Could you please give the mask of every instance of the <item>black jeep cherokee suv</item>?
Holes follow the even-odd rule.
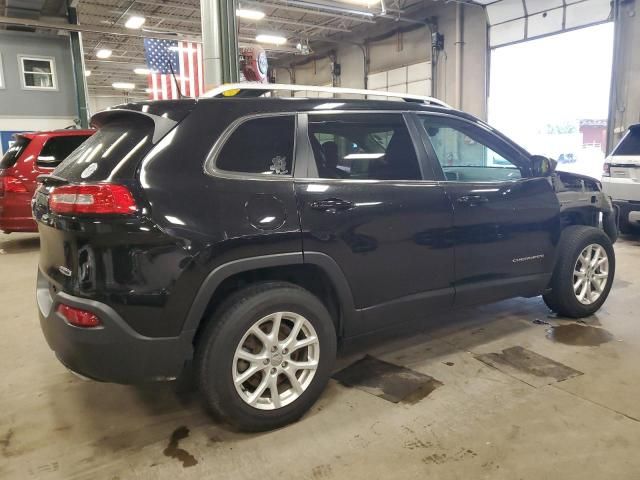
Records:
[[[429,318],[433,311],[515,297],[541,296],[552,310],[570,317],[584,317],[600,309],[610,290],[614,274],[615,215],[597,180],[553,171],[553,161],[530,154],[484,123],[469,115],[434,103],[343,99],[265,98],[249,87],[214,98],[129,104],[96,114],[91,121],[100,129],[43,181],[32,202],[41,237],[37,298],[43,335],[62,363],[79,374],[97,380],[124,383],[174,379],[193,361],[200,389],[213,413],[245,430],[270,429],[298,419],[320,395],[332,371],[338,340],[356,336],[408,320]]]

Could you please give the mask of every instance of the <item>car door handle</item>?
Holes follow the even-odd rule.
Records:
[[[340,199],[334,198],[312,201],[309,205],[312,209],[323,211],[330,213],[336,213],[337,211],[341,211],[348,210],[354,207],[354,203]]]
[[[486,196],[480,195],[466,195],[459,197],[455,200],[459,203],[469,206],[476,206],[487,202],[490,200]]]

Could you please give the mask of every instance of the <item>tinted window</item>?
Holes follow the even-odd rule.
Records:
[[[4,169],[13,167],[22,153],[30,142],[30,140],[24,137],[18,136],[17,138],[6,152],[0,161],[0,169]]]
[[[37,161],[38,166],[43,167],[55,167],[88,138],[90,138],[84,135],[82,136],[68,136],[54,137],[48,140],[47,141],[39,155]]]
[[[417,158],[412,141],[402,115],[398,114],[335,114],[331,115],[309,115],[309,137],[320,178],[372,179],[380,180],[418,180],[422,178]]]
[[[474,131],[474,126],[456,122],[452,123],[435,117],[422,118],[428,139],[441,166],[447,180],[465,182],[504,181],[522,178],[520,168],[510,160],[489,146],[486,141],[480,139],[480,134]]]
[[[253,119],[246,121],[236,128],[227,140],[217,156],[216,167],[221,170],[246,173],[272,175],[291,175],[294,144],[295,120],[293,116],[274,116]]]
[[[54,171],[54,175],[71,180],[93,181],[130,175],[142,158],[151,149],[154,130],[153,121],[130,121],[120,120],[106,124],[70,154]]]
[[[640,156],[640,128],[634,128],[629,130],[618,145],[613,151],[613,155],[631,156],[632,155]]]

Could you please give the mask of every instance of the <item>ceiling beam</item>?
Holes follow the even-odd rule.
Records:
[[[243,4],[272,8],[312,15],[324,16],[342,20],[363,23],[376,23],[375,20],[366,17],[345,15],[314,9],[300,7],[287,4],[276,3],[251,0],[244,0]]]
[[[85,25],[76,25],[60,22],[46,22],[37,20],[18,18],[11,18],[4,16],[0,16],[0,24],[59,30],[70,31],[75,31],[85,33],[92,33],[139,38],[153,38],[173,40],[186,40],[200,42],[201,38],[188,32],[178,32],[174,35],[164,33],[146,32],[138,32],[133,30],[110,27],[105,27]]]

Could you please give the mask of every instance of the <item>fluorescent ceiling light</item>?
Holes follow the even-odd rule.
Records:
[[[112,82],[112,87],[116,89],[127,90],[132,90],[136,87],[134,83],[122,82],[114,82],[113,84]]]
[[[146,75],[150,73],[152,71],[146,68],[135,68],[134,71],[135,74],[142,75]]]
[[[377,4],[379,4],[382,2],[379,0],[342,0],[348,3],[351,3],[356,4],[369,6]]]
[[[281,45],[285,44],[287,40],[284,36],[273,34],[258,34],[255,38],[257,42],[262,43],[266,43],[270,44]]]
[[[112,50],[108,49],[101,49],[96,52],[96,57],[100,59],[105,59],[109,58],[112,54],[113,53]]]
[[[131,29],[140,29],[145,22],[147,20],[143,17],[139,16],[133,16],[129,17],[125,24],[125,27]]]
[[[257,10],[247,9],[237,9],[235,14],[239,17],[254,20],[260,20],[264,18],[265,17],[265,13],[261,11]]]
[[[87,77],[91,76],[92,72],[91,70],[86,70],[84,71],[85,77]]]

